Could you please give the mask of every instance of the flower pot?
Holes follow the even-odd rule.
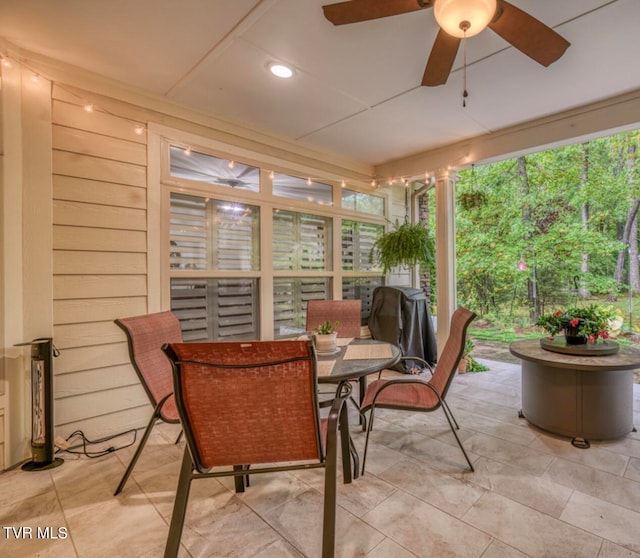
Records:
[[[566,343],[569,345],[579,345],[587,343],[587,337],[583,334],[579,333],[578,326],[573,326],[565,328],[564,332]]]
[[[461,359],[458,366],[458,373],[462,374],[466,372],[468,367],[469,359],[468,355],[461,358]]]
[[[317,351],[323,353],[327,353],[335,351],[337,347],[337,333],[335,332],[330,334],[315,334],[315,345]]]

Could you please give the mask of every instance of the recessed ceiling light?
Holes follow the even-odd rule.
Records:
[[[267,66],[270,72],[277,77],[285,79],[293,77],[294,72],[291,68],[285,65],[278,63],[269,63]]]

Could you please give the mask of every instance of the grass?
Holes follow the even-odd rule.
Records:
[[[519,333],[512,329],[498,326],[492,326],[494,327],[478,328],[470,327],[468,331],[470,336],[475,340],[500,342],[502,343],[509,344],[520,339],[537,338],[541,337],[541,333],[537,332],[523,332]]]

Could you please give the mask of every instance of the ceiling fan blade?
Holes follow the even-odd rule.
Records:
[[[436,38],[426,65],[422,81],[422,86],[436,86],[444,84],[447,80],[455,60],[461,39],[452,36],[440,29]]]
[[[532,16],[504,0],[498,0],[498,5],[496,18],[488,24],[490,28],[520,51],[545,67],[559,59],[570,45],[568,41],[552,29]]]
[[[324,16],[335,25],[341,25],[382,18],[395,15],[421,10],[431,6],[434,0],[351,0],[323,6]]]

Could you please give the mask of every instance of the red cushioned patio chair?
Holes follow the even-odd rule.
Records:
[[[325,467],[322,557],[334,556],[335,538],[337,444],[339,424],[346,424],[346,393],[334,399],[328,418],[321,421],[317,392],[317,370],[311,341],[257,341],[253,342],[173,343],[163,348],[173,363],[176,402],[187,442],[181,469],[164,557],[176,557],[179,550],[191,481],[210,477],[231,476],[243,483],[246,476],[268,472]],[[341,432],[342,456],[348,456],[348,433]]]
[[[441,407],[459,446],[462,451],[471,471],[475,470],[456,432],[459,427],[445,399],[463,354],[467,330],[470,323],[476,316],[473,312],[461,306],[453,314],[448,338],[431,377],[427,379],[419,375],[390,379],[379,378],[368,385],[365,398],[361,407],[363,413],[370,409],[369,420],[362,463],[362,473],[364,474],[369,438],[373,425],[375,409],[381,408],[419,412],[433,412]],[[424,361],[425,368],[429,368],[428,362]]]
[[[130,360],[153,407],[153,412],[138,446],[115,492],[115,496],[122,491],[141,453],[155,424],[159,420],[169,423],[179,423],[179,418],[173,395],[173,382],[170,363],[162,349],[163,344],[182,341],[182,333],[179,319],[170,311],[167,311],[114,320],[116,324],[123,329],[127,337]]]

